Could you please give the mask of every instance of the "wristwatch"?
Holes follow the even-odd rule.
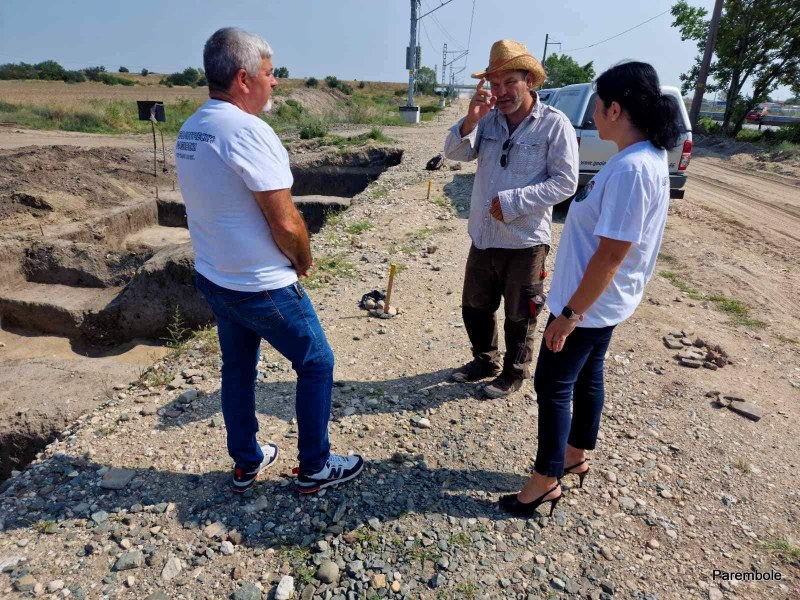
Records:
[[[561,316],[562,316],[571,321],[579,321],[582,316],[567,305],[562,309]]]

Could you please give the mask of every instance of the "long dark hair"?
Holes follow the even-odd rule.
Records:
[[[626,111],[633,125],[648,137],[656,147],[669,150],[677,145],[680,132],[676,123],[678,110],[674,99],[661,93],[659,80],[656,71],[650,64],[642,62],[625,62],[612,67],[600,75],[595,83],[595,90],[607,109],[615,100]]]

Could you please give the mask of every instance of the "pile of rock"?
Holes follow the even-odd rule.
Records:
[[[663,340],[666,347],[673,350],[680,350],[675,357],[680,365],[692,368],[704,367],[711,370],[716,370],[725,366],[733,364],[729,356],[719,344],[713,344],[698,337],[692,340],[693,330],[684,329],[680,331],[673,331],[663,336]]]
[[[368,299],[364,305],[370,316],[386,319],[394,317],[402,313],[401,308],[394,306],[390,306],[388,310],[385,313],[385,300],[380,300],[376,301],[372,299]]]

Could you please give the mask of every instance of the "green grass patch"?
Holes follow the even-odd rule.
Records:
[[[798,338],[792,338],[779,334],[776,336],[778,340],[784,343],[792,344],[796,345],[800,344],[800,340],[796,339]]]
[[[373,198],[380,199],[388,197],[388,190],[384,187],[379,185],[375,185],[372,190],[371,194]]]
[[[430,201],[433,204],[442,208],[446,208],[451,206],[451,204],[445,196],[437,195],[431,198]]]
[[[299,135],[301,139],[305,139],[324,138],[328,133],[328,126],[322,120],[312,119],[303,124],[300,128]]]
[[[461,582],[456,587],[457,597],[467,600],[476,600],[479,590],[477,582],[470,580]]]
[[[681,291],[687,293],[691,299],[700,301],[706,299],[699,291],[683,281],[679,275],[671,271],[661,271],[659,274],[670,282],[670,283]]]
[[[435,227],[428,226],[405,233],[405,242],[400,251],[406,254],[411,254],[415,252],[428,242],[434,234],[440,233],[448,229],[443,225],[439,225]]]
[[[658,255],[658,260],[669,264],[673,264],[677,263],[677,258],[672,255],[669,254],[664,252],[660,252]]]
[[[139,121],[136,103],[131,101],[103,99],[91,99],[79,105],[53,106],[31,106],[14,104],[6,102],[0,103],[0,121],[12,121],[23,127],[33,129],[73,131],[91,133],[150,133],[151,123]],[[187,99],[179,99],[175,101],[166,103],[166,122],[159,125],[164,134],[176,134],[184,122],[200,106],[201,102]]]
[[[296,580],[300,583],[304,585],[308,585],[315,579],[316,569],[308,565],[303,564],[295,567]]]
[[[749,309],[746,304],[738,300],[719,295],[706,296],[683,280],[677,273],[670,271],[662,271],[658,274],[665,278],[674,286],[683,292],[687,293],[690,298],[697,301],[708,301],[713,303],[716,309],[730,316],[732,324],[745,327],[752,329],[760,329],[766,327],[766,323],[749,317]]]
[[[762,545],[768,551],[778,554],[786,563],[797,563],[800,559],[800,547],[794,543],[787,537],[778,538],[777,536],[764,541]]]
[[[345,254],[340,254],[332,256],[324,256],[316,260],[309,276],[303,284],[310,289],[316,289],[327,283],[339,278],[348,278],[354,275],[354,265],[347,260]]]
[[[370,222],[365,220],[361,220],[352,223],[345,227],[345,231],[346,233],[355,235],[373,229],[374,225]]]
[[[452,546],[466,546],[471,545],[472,541],[469,535],[465,532],[460,532],[457,534],[451,535],[449,539],[449,544]]]
[[[320,141],[320,145],[325,146],[349,147],[350,146],[363,146],[374,142],[387,143],[395,141],[383,133],[382,129],[375,127],[366,133],[355,136],[342,136],[334,134],[327,135]]]
[[[57,522],[50,520],[42,520],[36,522],[33,526],[34,529],[41,534],[54,534],[58,532],[58,526]]]

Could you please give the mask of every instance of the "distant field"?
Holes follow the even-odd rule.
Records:
[[[109,85],[93,82],[70,84],[58,81],[0,81],[0,122],[13,123],[25,128],[91,132],[98,133],[145,133],[151,128],[148,123],[138,121],[135,100],[164,100],[168,121],[163,127],[165,133],[176,133],[182,124],[209,95],[206,87],[170,87],[158,85],[161,75],[151,74],[145,77],[135,74],[119,74],[142,85],[135,86]],[[406,84],[387,82],[365,82],[363,88],[359,88],[359,81],[343,81],[353,88],[354,92],[350,97],[335,90],[336,100],[331,103],[330,96],[335,93],[328,89],[324,79],[320,79],[317,88],[307,88],[303,79],[280,79],[275,96],[286,99],[296,97],[302,105],[313,90],[317,90],[316,96],[327,98],[330,109],[325,115],[318,111],[288,110],[283,106],[266,118],[277,130],[284,131],[301,127],[315,120],[330,124],[338,122],[384,125],[401,124],[397,107],[404,102],[404,98],[395,94],[405,89]],[[428,111],[424,116],[428,117],[435,111],[436,97],[421,97],[418,102]]]

